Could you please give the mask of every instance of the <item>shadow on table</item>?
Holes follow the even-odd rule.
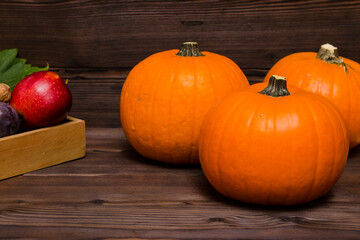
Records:
[[[142,164],[157,168],[166,169],[168,172],[170,169],[175,170],[193,169],[191,170],[195,171],[199,171],[201,185],[197,183],[199,193],[209,199],[209,201],[216,203],[216,202],[230,206],[235,207],[241,208],[245,208],[249,210],[266,211],[272,212],[291,211],[295,211],[310,210],[322,207],[330,202],[334,195],[332,189],[327,193],[321,197],[308,203],[299,205],[291,206],[270,206],[253,204],[240,202],[229,198],[222,195],[214,189],[207,180],[205,176],[201,170],[200,164],[194,165],[177,165],[165,163],[145,158],[138,153],[133,149],[121,152],[122,156],[127,158],[129,160]],[[360,147],[358,147],[355,153],[360,152]]]
[[[131,150],[126,150],[121,152],[122,158],[125,158],[132,161],[137,162],[140,164],[144,164],[155,167],[167,169],[201,169],[200,164],[193,164],[195,165],[189,164],[182,164],[184,165],[166,163],[146,158],[141,155],[134,150],[135,149],[129,149]]]

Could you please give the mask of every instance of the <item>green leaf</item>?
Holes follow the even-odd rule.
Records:
[[[18,53],[17,49],[7,49],[0,52],[0,74],[7,70],[12,64],[16,58],[17,53]]]
[[[16,58],[18,51],[17,49],[7,49],[0,51],[0,83],[4,83],[10,86],[11,91],[17,84],[20,81],[25,77],[35,72],[41,71],[45,71],[49,69],[48,63],[47,66],[42,68],[40,67],[31,66],[30,64],[26,64],[26,59]]]

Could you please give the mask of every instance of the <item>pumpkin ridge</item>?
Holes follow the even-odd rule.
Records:
[[[290,70],[292,70],[290,74],[288,74],[290,79],[290,77],[296,79],[296,76],[299,76],[302,72],[303,67],[304,69],[304,65],[306,66],[309,64],[305,61],[309,61],[304,59],[303,59],[295,62],[295,63],[297,67]],[[300,78],[297,85],[300,87],[303,86],[304,80],[304,78]],[[286,65],[282,66],[285,68],[286,68]]]
[[[197,146],[194,146],[198,143],[198,139],[197,141],[194,141],[194,138],[197,138],[195,131],[195,127],[197,119],[197,114],[196,116],[197,108],[198,96],[197,91],[198,87],[197,86],[197,80],[198,74],[196,68],[197,70],[197,61],[193,61],[196,59],[191,58],[192,62],[191,66],[194,68],[192,70],[194,78],[193,79],[193,87],[194,94],[192,94],[194,99],[193,102],[192,106],[193,110],[193,115],[192,115],[195,119],[196,120],[192,121],[192,128],[191,135],[192,133],[191,140],[192,145],[191,143],[190,161],[193,162],[193,158],[194,160],[196,157],[196,151],[193,149],[197,149]]]
[[[224,73],[223,75],[226,76],[227,81],[230,83],[231,87],[233,90],[237,88],[234,87],[234,84],[231,79],[233,79],[235,75],[233,73],[234,73],[232,68],[231,71],[232,73],[230,73],[234,76],[232,77],[231,78],[229,73],[228,75],[225,67],[226,63],[225,64],[223,60],[224,60],[221,56],[220,58],[219,56],[218,61],[219,59],[222,64],[219,64],[220,67]]]
[[[302,103],[310,114],[309,116],[313,116],[310,121],[312,126],[313,131],[308,131],[312,133],[313,133],[314,136],[312,138],[316,144],[315,150],[319,148],[318,136],[318,132],[317,130],[315,121],[314,116],[316,116],[316,111],[315,113],[312,109],[313,105],[312,107],[307,100],[306,98],[304,102],[303,100]],[[314,191],[314,187],[317,186],[316,183],[318,172],[318,167],[319,151],[316,151],[316,159],[314,168],[313,173],[313,179],[314,179],[311,184],[310,189],[308,189],[308,194],[303,197],[305,198],[301,201],[306,202],[310,200],[308,199],[312,199],[312,192]]]
[[[344,81],[346,86],[348,95],[347,99],[348,103],[348,107],[346,113],[342,113],[342,114],[346,114],[346,119],[345,121],[347,126],[349,126],[346,128],[349,128],[351,119],[351,110],[353,107],[353,96],[352,89],[353,91],[351,84],[352,86],[351,80],[350,82],[347,75],[346,78],[347,81]],[[339,73],[336,74],[340,75]],[[336,76],[337,78],[339,77],[337,76]],[[340,77],[339,79],[341,79]]]
[[[247,131],[242,135],[247,137],[248,139],[248,136],[253,136],[254,134],[250,131],[252,130],[256,131],[254,127],[251,127],[255,124],[254,117],[257,116],[261,108],[262,109],[267,109],[267,107],[262,104],[256,104],[253,109],[250,115],[248,116],[247,117],[247,124],[243,129]],[[250,94],[246,94],[249,96],[244,95],[242,99],[246,99],[247,100],[252,96],[253,100],[257,99],[259,98],[259,94],[256,92],[252,92],[250,96]],[[249,186],[248,182],[246,182],[246,178],[247,180],[249,176],[245,177],[245,183],[243,184],[247,190],[246,192],[248,192],[253,195],[255,194]],[[242,118],[241,114],[239,114],[239,119]],[[253,101],[251,102],[255,102],[257,101]],[[240,100],[241,99],[237,100],[240,101]],[[247,161],[249,160],[248,158]]]
[[[294,109],[293,111],[294,106],[293,101],[289,101],[288,104],[291,105],[286,108],[292,111],[290,112],[289,112],[287,116],[288,124],[289,128],[291,129],[295,129],[295,125],[293,121],[292,115],[294,114]],[[284,200],[281,205],[287,205],[287,203],[290,197],[290,194],[291,190],[289,185],[285,191],[286,195],[285,194]],[[291,149],[290,152],[293,152],[294,150],[294,145],[292,139],[290,139],[288,143],[289,145],[290,146],[286,146]],[[291,159],[292,163],[294,163],[294,161],[295,160]]]
[[[229,122],[230,117],[231,117],[236,110],[237,107],[242,103],[241,101],[237,101],[236,104],[234,104],[230,111],[228,111],[226,116],[223,121],[222,127],[220,131],[221,134],[219,135],[221,136],[218,140],[216,146],[220,146],[219,147],[214,155],[218,156],[215,158],[218,159],[221,153],[220,149],[223,141],[224,135],[224,133],[227,129]],[[216,167],[217,171],[217,175],[219,178],[220,182],[219,184],[221,185],[220,188],[223,189],[225,195],[227,196],[231,196],[232,195],[231,193],[229,194],[225,185],[224,187],[224,180],[223,180],[221,172],[222,172],[221,162],[219,161],[217,161],[217,165]],[[225,189],[227,190],[224,191],[224,188]]]
[[[177,162],[178,156],[178,152],[176,148],[173,144],[168,145],[168,147],[176,154],[171,154],[167,152],[162,152],[160,149],[160,151],[157,155],[156,159],[160,159],[165,156],[169,156],[169,157],[173,162]],[[164,88],[168,89],[168,85],[166,84],[162,84],[162,81],[156,81],[156,85],[154,99],[155,95],[159,92],[159,88]],[[176,69],[176,64],[177,66],[180,62],[178,61],[174,62],[170,65],[166,60],[162,62],[162,65],[167,64],[169,68],[173,68]],[[164,79],[164,73],[167,73],[168,70],[166,68],[162,68],[162,69],[163,70],[158,72],[158,78],[160,79]],[[173,84],[175,84],[178,82],[178,78],[174,77],[175,82],[174,80],[171,84],[170,82],[171,88],[172,90],[173,88]],[[167,115],[169,115],[169,118],[174,117],[174,111],[170,114],[165,108],[166,114]],[[154,119],[153,120],[154,115],[154,111],[152,111],[151,123],[151,127],[152,126],[156,125],[153,123]],[[161,138],[170,139],[173,137],[169,135],[162,135]],[[152,105],[153,105],[152,109],[154,109],[154,105],[156,107],[160,106],[154,101],[152,101]],[[154,135],[157,133],[155,132],[152,127],[151,132],[154,140]],[[165,99],[168,101],[173,98],[173,95],[169,95],[169,98]],[[170,80],[171,79],[166,78],[165,82]],[[172,127],[170,123],[168,127]],[[153,144],[157,145],[153,140]]]
[[[238,75],[235,71],[231,65],[235,65],[234,64],[238,67],[238,65],[234,62],[227,61],[230,59],[225,58],[221,56],[220,55],[219,59],[224,65],[222,65],[222,69],[223,69],[225,73],[227,73],[225,66],[225,65],[229,67],[226,68],[229,69],[230,69],[232,73],[233,77],[230,77],[228,74],[225,74],[229,81],[230,85],[231,85],[233,90],[235,90],[239,88],[235,86],[234,85],[234,79],[237,78],[246,78],[245,74],[241,71],[242,74],[238,76]],[[242,85],[243,84],[241,81],[241,86],[241,87],[245,87],[245,85]]]
[[[249,93],[249,94],[244,95],[240,98],[237,100],[239,104],[237,106],[232,115],[234,117],[231,125],[227,124],[227,128],[226,128],[229,135],[234,135],[232,134],[237,133],[239,127],[241,127],[242,135],[240,135],[244,138],[243,141],[250,141],[248,140],[249,133],[249,124],[255,124],[254,121],[254,117],[258,115],[259,110],[263,107],[261,104],[257,104],[251,111],[251,113],[248,118],[247,125],[245,126],[239,126],[239,123],[245,113],[241,110],[239,112],[239,108],[243,109],[242,105],[246,104],[246,101],[249,100],[252,102],[256,102],[252,100],[259,98],[258,97],[258,94]],[[246,179],[248,179],[248,176],[241,176],[242,179],[240,188],[244,189],[245,188],[246,188],[246,192],[253,194],[248,186]],[[218,160],[218,164],[222,163]],[[229,166],[227,167],[231,168],[234,166]],[[229,194],[227,195],[231,196],[234,194]],[[249,159],[244,160],[249,162]],[[225,135],[227,134],[222,134]],[[243,158],[245,157],[244,155]]]
[[[275,136],[276,136],[277,132],[277,128],[276,124],[278,108],[277,110],[277,101],[270,101],[270,102],[266,104],[270,105],[271,103],[271,106],[267,109],[271,109],[272,121],[272,135]],[[271,186],[269,189],[268,194],[266,197],[266,204],[268,204],[270,203],[272,198],[274,198],[274,184],[271,184]],[[274,165],[274,162],[276,162],[274,159],[274,148],[271,148],[268,158],[271,159],[268,161],[272,164],[270,165]],[[281,80],[281,82],[285,82],[286,84],[286,79],[285,81]],[[270,85],[270,81],[269,83],[268,87]],[[275,198],[277,197],[276,195]],[[271,79],[270,80],[271,82]]]
[[[162,70],[158,72],[157,73],[157,77],[155,81],[152,85],[153,86],[150,95],[151,93],[151,102],[150,109],[151,109],[149,117],[149,125],[150,135],[152,147],[152,151],[154,151],[154,155],[157,156],[159,154],[157,146],[154,146],[155,143],[154,138],[154,134],[153,127],[154,129],[153,119],[155,108],[154,109],[155,102],[154,100],[156,96],[157,90],[158,87],[161,82],[162,79],[161,76],[164,72],[166,68],[162,68]],[[163,63],[161,62],[163,62],[162,58],[159,58],[159,61],[155,62],[152,66],[154,67],[152,68],[159,69],[155,67],[159,64],[162,65]],[[163,155],[167,153],[165,153],[160,153],[160,155]],[[143,85],[143,84],[144,83],[140,84]]]
[[[344,120],[347,126],[347,128],[349,128],[351,119],[352,105],[353,92],[352,94],[353,87],[352,89],[352,83],[349,78],[349,75],[346,75],[346,77],[345,82],[343,78],[343,73],[330,68],[328,72],[331,72],[331,76],[327,78],[327,81],[331,80],[331,86],[333,87],[333,91],[331,93],[329,90],[329,96],[327,96],[320,91],[320,90],[315,93],[322,95],[331,100],[335,106],[343,116],[343,120]],[[345,96],[347,97],[345,99],[345,103],[344,105],[344,101],[340,101],[341,99],[339,96],[339,94],[335,94],[335,90],[336,88],[340,89],[344,89],[347,91],[341,91],[349,94]],[[323,80],[321,80],[321,84]]]
[[[308,73],[306,74],[308,75],[306,79],[308,84],[308,87],[307,85],[306,90],[309,90],[317,94],[319,94],[323,91],[324,87],[323,85],[327,86],[326,85],[326,82],[322,79],[320,79],[317,77],[318,81],[314,81],[317,83],[315,84],[312,83],[312,79],[313,79],[317,76],[321,75],[321,71],[319,71],[319,69],[315,64],[313,65],[308,63],[304,63],[305,67],[309,69]],[[326,69],[327,72],[333,72],[333,69],[334,65],[330,64],[327,63],[318,59],[323,68]],[[328,90],[329,98],[330,98],[334,97],[330,95],[330,89]],[[330,81],[335,82],[333,81],[332,81],[331,77],[329,77]],[[313,58],[312,60],[309,61],[313,61]],[[310,77],[309,75],[310,73]]]
[[[305,121],[300,117],[307,114],[296,114],[302,111],[308,107],[302,102],[306,102],[307,99],[303,99],[297,94],[292,97],[293,98],[288,98],[287,101],[286,109],[288,109],[287,118],[287,126],[289,130],[294,131],[297,127],[293,120],[293,113],[300,118],[300,122]],[[283,197],[283,201],[278,205],[289,205],[289,202],[294,202],[294,197],[289,194],[295,191],[294,186],[296,187],[299,183],[299,175],[301,176],[302,173],[297,172],[292,169],[290,169],[289,175],[294,174],[294,179],[288,185],[284,185],[284,190],[285,195]],[[294,150],[295,148],[293,142],[298,138],[298,134],[295,132],[289,135],[289,139],[286,143],[286,149],[290,149],[290,152],[295,152]],[[297,164],[291,157],[291,164]],[[311,132],[313,131],[308,131]]]
[[[148,77],[149,74],[153,74],[152,69],[156,68],[157,65],[161,64],[162,60],[162,59],[159,54],[155,54],[154,58],[155,57],[157,57],[153,61],[151,65],[146,65],[146,66],[149,70],[144,76],[140,84],[138,92],[139,94],[138,98],[142,99],[141,98],[141,94],[143,94],[144,82],[147,81]],[[150,107],[151,111],[150,112],[149,120],[150,124],[149,123],[150,127],[146,129],[150,129],[150,134],[148,133],[151,140],[151,143],[154,144],[154,140],[152,132],[153,125],[151,124],[153,111],[154,111],[153,103]],[[157,79],[159,81],[152,82],[151,86],[154,88],[148,88],[149,93],[151,97],[152,103],[154,102],[155,94],[155,90],[157,86],[157,82],[160,81],[158,77]],[[156,156],[157,154],[157,147],[153,148],[155,147],[152,148],[155,153]],[[145,157],[147,154],[146,155],[147,150],[145,149],[144,153]],[[143,144],[141,144],[142,149],[144,149]],[[135,113],[135,117],[139,116]],[[138,104],[135,105],[138,106]],[[139,134],[139,132],[136,133]],[[138,139],[138,137],[135,138]]]
[[[337,88],[337,83],[336,79],[338,79],[338,76],[335,77],[334,74],[337,75],[338,75],[338,72],[334,72],[331,77],[328,78],[329,81],[331,81],[331,85],[330,83],[329,85],[331,89],[329,89],[329,96],[331,96],[331,99],[334,99],[335,95],[335,88],[336,90],[335,85]],[[320,85],[324,84],[323,83],[323,81],[321,81]],[[317,94],[320,94],[321,90],[317,92],[319,93]]]
[[[169,110],[169,114],[167,114],[167,121],[166,126],[167,128],[171,128],[171,119],[174,114],[172,110],[173,110],[173,98],[174,86],[176,82],[178,79],[178,72],[174,70],[170,79],[170,95],[169,93],[170,98],[168,102],[169,102],[168,106]],[[177,69],[178,64],[179,66],[179,61],[175,61],[172,66],[173,66],[174,69]],[[165,137],[166,139],[170,139],[172,137],[167,135]],[[170,158],[173,162],[174,160],[174,158],[171,154]],[[170,132],[167,133],[170,134]]]
[[[215,83],[214,79],[213,74],[211,71],[212,67],[210,66],[212,63],[213,62],[209,61],[209,56],[211,55],[207,55],[207,58],[203,58],[202,63],[203,63],[202,66],[207,71],[203,71],[207,74],[211,73],[210,79],[211,83],[211,87],[214,98],[214,99],[218,100],[220,99],[220,95],[218,94],[216,90]]]

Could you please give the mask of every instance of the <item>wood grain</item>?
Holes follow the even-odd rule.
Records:
[[[88,70],[90,69],[52,69],[60,75],[64,79],[69,79],[68,85],[72,93],[73,98],[73,102],[71,110],[71,115],[86,121],[86,125],[90,127],[120,127],[120,112],[119,108],[120,102],[120,97],[122,86],[129,71],[128,70],[98,69]]]
[[[0,1],[0,49],[18,47],[21,55],[34,64],[43,65],[47,62],[53,67],[101,67],[130,68],[146,57],[156,52],[177,48],[185,41],[198,41],[201,49],[218,53],[233,59],[239,66],[245,69],[257,68],[268,69],[280,58],[297,51],[317,51],[321,44],[328,42],[338,46],[340,55],[360,61],[360,29],[358,25],[360,18],[360,1],[327,1],[323,0],[303,1],[218,1],[211,0],[189,1],[164,0],[160,1],[134,1],[52,0],[46,1],[32,0]]]
[[[0,174],[0,180],[54,165],[67,161],[79,158],[85,156],[85,122],[81,120],[72,117],[68,117],[64,123],[49,127],[28,131],[2,138],[0,138],[0,163],[1,167]]]
[[[86,121],[87,155],[83,158],[0,181],[0,238],[7,239],[331,239],[360,239],[360,147],[351,151],[343,174],[331,191],[321,198],[306,205],[285,208],[250,205],[227,199],[215,191],[205,178],[199,166],[173,166],[145,159],[133,150],[120,127],[119,108],[121,88],[129,72],[139,61],[156,52],[177,48],[184,41],[198,41],[201,49],[225,55],[235,61],[243,70],[251,83],[261,82],[270,67],[279,59],[294,52],[303,51],[317,51],[321,44],[328,42],[338,46],[340,55],[360,62],[360,54],[360,1],[327,1],[323,0],[301,1],[270,1],[164,0],[160,1],[80,0],[15,0],[0,2],[0,49],[18,48],[22,57],[32,64],[42,66],[47,63],[65,79],[70,79],[69,85],[74,99],[71,115]]]
[[[270,207],[245,204],[228,199],[215,192],[202,173],[200,166],[175,166],[151,161],[142,157],[132,149],[120,128],[87,128],[87,154],[85,158],[26,174],[0,182],[0,236],[6,238],[45,238],[52,235],[56,239],[101,239],[112,238],[125,239],[129,238],[141,239],[267,239],[360,239],[360,180],[360,147],[351,151],[346,167],[339,181],[329,193],[317,200],[305,205],[290,207]]]

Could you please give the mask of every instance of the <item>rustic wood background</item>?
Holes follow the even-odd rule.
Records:
[[[0,238],[11,239],[237,239],[360,239],[360,146],[351,151],[346,168],[339,181],[331,191],[320,199],[305,205],[285,208],[263,207],[240,203],[221,196],[208,183],[199,166],[172,166],[151,161],[142,157],[131,148],[120,127],[119,104],[121,89],[128,73],[139,61],[156,52],[177,48],[185,41],[197,41],[201,49],[225,55],[235,61],[243,70],[251,83],[262,81],[269,68],[279,59],[294,52],[305,51],[317,51],[320,45],[328,42],[338,47],[340,55],[360,62],[360,1],[273,1],[165,0],[161,1],[61,0],[0,0],[0,49],[18,48],[21,56],[34,65],[43,66],[47,63],[64,78],[68,78],[74,101],[71,115],[85,120],[87,125],[87,156],[81,159],[9,179],[0,182]]]
[[[46,1],[26,0],[0,1],[0,49],[11,48],[19,48],[20,56],[28,59],[28,63],[43,66],[48,62],[53,70],[58,70],[62,77],[70,79],[70,86],[74,96],[72,115],[86,120],[88,126],[101,127],[119,127],[119,100],[122,85],[130,69],[140,61],[155,52],[178,48],[183,41],[197,41],[201,49],[225,55],[235,61],[243,70],[251,82],[261,81],[269,68],[279,59],[294,52],[303,51],[317,51],[321,44],[329,42],[338,47],[341,55],[360,62],[360,1],[243,1],[227,1],[205,0],[194,1],[182,0],[144,1],[76,0],[50,0]]]

